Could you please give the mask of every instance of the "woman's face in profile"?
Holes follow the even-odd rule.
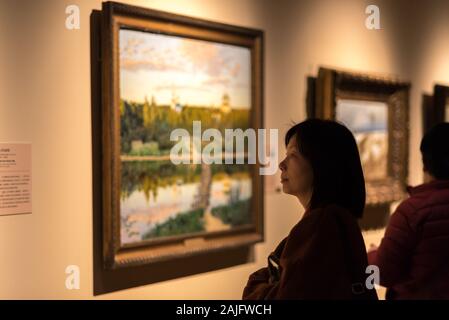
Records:
[[[278,165],[281,171],[281,181],[283,189],[283,192],[299,197],[306,195],[312,192],[313,180],[313,172],[310,163],[299,153],[296,136],[293,136],[290,140],[287,146],[286,155],[285,159]]]

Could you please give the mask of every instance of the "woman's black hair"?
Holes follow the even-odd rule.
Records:
[[[424,169],[434,177],[439,180],[449,180],[449,123],[440,123],[430,129],[424,136],[421,142],[420,149],[422,154]]]
[[[310,119],[295,125],[288,130],[285,137],[285,145],[287,146],[291,138],[295,135],[298,145],[298,150],[309,162],[312,168],[313,174],[313,191],[309,206],[310,210],[332,204],[336,204],[349,210],[352,214],[358,218],[362,218],[365,205],[366,196],[364,176],[357,145],[354,137],[350,130],[343,125],[334,121],[317,119]]]

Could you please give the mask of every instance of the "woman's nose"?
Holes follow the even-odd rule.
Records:
[[[285,158],[284,160],[280,162],[279,167],[280,170],[283,171],[285,170]]]

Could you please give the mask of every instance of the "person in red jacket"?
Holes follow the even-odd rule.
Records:
[[[399,205],[396,211],[392,214],[379,248],[374,247],[369,253],[369,263],[379,266],[380,274],[380,284],[387,287],[386,299],[449,299],[449,123],[442,123],[434,127],[423,137],[420,148],[424,167],[424,184],[408,189],[410,197]]]
[[[296,197],[305,209],[303,217],[291,230],[288,236],[283,239],[267,259],[267,266],[256,271],[250,275],[241,297],[246,300],[273,299],[377,299],[375,289],[366,285],[366,269],[368,264],[366,250],[357,219],[362,216],[365,204],[365,185],[360,158],[354,136],[346,127],[334,121],[311,119],[298,124],[289,129],[284,140],[287,150],[286,158],[278,165],[282,172],[281,179],[283,191]]]

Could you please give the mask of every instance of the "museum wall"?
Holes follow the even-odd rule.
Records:
[[[93,297],[91,96],[90,85],[90,41],[89,18],[92,9],[101,9],[101,1],[0,1],[0,41],[7,44],[0,49],[1,70],[0,79],[0,142],[32,142],[33,214],[0,217],[0,298],[86,299],[239,299],[249,273],[265,265],[266,257],[301,217],[302,211],[297,200],[268,188],[265,200],[265,242],[255,246],[255,262],[243,265]],[[319,65],[365,72],[396,75],[412,82],[410,120],[410,184],[422,182],[419,146],[421,135],[421,96],[423,92],[431,93],[434,82],[449,83],[449,4],[444,1],[376,1],[381,13],[381,30],[365,29],[365,7],[372,2],[359,1],[185,0],[140,1],[126,1],[126,3],[232,24],[265,29],[265,127],[279,129],[280,157],[284,154],[283,137],[291,122],[305,120],[306,75],[316,75]],[[65,25],[65,7],[76,3],[81,9],[81,30],[66,30]],[[67,290],[65,286],[65,268],[69,265],[79,265],[81,273],[80,290]],[[267,184],[274,184],[279,175],[267,179]],[[366,241],[379,241],[379,236]]]

